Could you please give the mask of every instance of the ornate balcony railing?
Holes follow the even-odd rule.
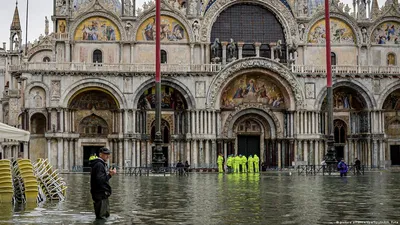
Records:
[[[332,72],[336,74],[379,74],[400,74],[400,67],[396,66],[368,66],[346,65],[333,65],[332,68]],[[326,74],[326,66],[306,65],[292,65],[292,73],[307,74]]]
[[[89,72],[93,71],[112,72],[155,72],[155,64],[114,64],[92,63],[66,63],[44,62],[33,62],[31,63],[25,63],[21,65],[15,66],[10,67],[10,70],[15,71],[19,70],[26,71],[85,71]],[[221,64],[211,64],[193,65],[171,64],[161,64],[161,72],[217,72],[221,70]]]

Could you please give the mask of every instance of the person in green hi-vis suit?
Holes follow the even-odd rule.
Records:
[[[237,155],[235,158],[234,163],[235,161],[234,165],[235,169],[234,167],[235,171],[233,172],[238,173],[239,173],[240,165],[241,161],[241,157]]]
[[[247,157],[243,155],[241,159],[242,168],[242,172],[245,173],[247,172]]]
[[[228,173],[232,171],[232,157],[230,154],[227,159],[227,171]]]
[[[254,160],[251,154],[248,159],[248,172],[250,173],[254,173]]]
[[[253,158],[254,165],[255,169],[256,174],[257,173],[261,172],[259,170],[259,157],[255,154]]]
[[[223,163],[224,159],[221,153],[220,153],[218,157],[217,163],[218,165],[218,169],[219,173],[223,173],[224,172],[223,169]]]

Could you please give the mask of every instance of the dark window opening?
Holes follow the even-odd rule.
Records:
[[[161,50],[161,63],[167,63],[167,52],[165,50]]]
[[[43,62],[50,62],[51,61],[49,57],[44,57],[43,60]]]
[[[331,65],[337,65],[337,58],[335,53],[333,52],[331,52]]]
[[[99,50],[95,50],[93,53],[93,63],[98,64],[104,63],[103,62],[102,52]]]

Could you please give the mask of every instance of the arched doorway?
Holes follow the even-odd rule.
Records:
[[[69,154],[74,158],[75,165],[82,165],[86,172],[89,168],[89,157],[94,153],[98,154],[101,147],[109,146],[108,142],[113,143],[112,140],[108,140],[110,134],[118,133],[120,126],[120,112],[118,102],[112,94],[101,88],[90,87],[79,91],[72,96],[69,102],[68,107],[72,114],[73,119],[72,130],[75,133],[79,133],[80,144],[82,145],[75,149],[73,154]],[[123,166],[123,154],[121,149],[117,146],[111,146],[113,153],[109,163],[113,164]]]
[[[41,113],[36,113],[31,116],[30,130],[31,134],[39,135],[43,135],[45,134],[46,126],[46,117]]]
[[[388,95],[384,102],[383,107],[385,128],[385,134],[387,139],[386,156],[384,160],[390,160],[390,164],[393,166],[400,166],[400,144],[398,144],[400,140],[400,118],[399,114],[400,110],[400,88],[399,88]]]
[[[187,93],[182,93],[178,86],[173,84],[163,84],[161,87],[162,102],[161,103],[162,111],[161,130],[163,142],[163,146],[162,147],[164,156],[166,159],[164,166],[172,166],[176,165],[177,161],[187,158],[188,153],[184,151],[183,147],[179,148],[176,146],[183,146],[186,142],[186,135],[189,131],[189,124],[190,114],[188,111],[188,105],[186,97]],[[137,101],[136,122],[137,120],[136,131],[141,134],[141,141],[152,149],[146,148],[148,152],[153,152],[155,146],[154,142],[155,136],[155,111],[156,103],[155,88],[154,84],[149,84],[143,91]],[[150,154],[145,153],[140,156],[141,160],[141,166],[148,166],[152,159]]]
[[[335,119],[337,120],[334,120],[334,144],[336,152],[336,158],[339,162],[345,156],[344,149],[346,144],[347,136],[347,127],[344,121],[339,119]]]
[[[334,123],[333,129],[335,141],[336,159],[339,160],[343,157],[346,162],[350,163],[354,162],[355,158],[359,158],[364,165],[371,161],[370,135],[371,131],[371,125],[369,107],[371,104],[370,99],[368,99],[363,95],[363,91],[355,84],[339,84],[333,89],[333,109]],[[322,134],[328,135],[328,115],[327,100],[326,96],[321,106],[321,119],[320,130]]]

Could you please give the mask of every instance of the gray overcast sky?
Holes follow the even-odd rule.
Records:
[[[32,42],[34,39],[38,38],[40,34],[44,34],[44,30],[45,24],[44,19],[46,15],[50,19],[53,12],[53,0],[29,0],[29,3],[28,40]],[[11,24],[14,11],[15,7],[15,0],[0,0],[0,45],[2,48],[2,42],[7,42],[7,47],[9,44],[9,29]],[[27,0],[19,0],[18,5],[23,32],[23,43],[25,43],[25,24],[26,8]],[[346,4],[352,5],[352,0],[341,0]],[[137,7],[143,4],[144,0],[138,0],[136,4]],[[380,7],[384,4],[385,0],[378,0]],[[52,32],[53,27],[50,21],[50,32]]]

